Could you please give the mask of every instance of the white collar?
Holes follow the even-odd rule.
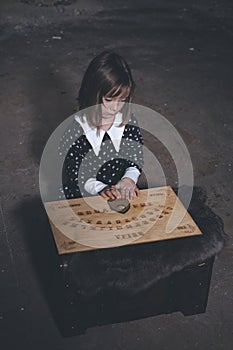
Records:
[[[122,121],[122,113],[118,112],[115,117],[114,121],[110,129],[106,131],[105,132],[102,128],[100,131],[99,135],[97,135],[97,128],[95,127],[90,127],[90,126],[87,122],[85,117],[83,117],[83,122],[81,119],[79,115],[78,114],[75,116],[75,120],[80,124],[83,129],[85,134],[93,149],[94,153],[98,156],[103,138],[106,132],[109,136],[117,152],[119,152],[120,146],[121,141],[125,126],[125,125],[119,127]]]

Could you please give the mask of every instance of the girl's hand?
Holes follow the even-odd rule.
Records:
[[[132,179],[128,177],[124,177],[115,187],[120,193],[122,199],[123,198],[129,200],[133,199],[135,196],[139,196],[139,192],[140,192],[136,185]]]
[[[112,200],[116,199],[121,198],[121,194],[120,193],[116,188],[116,186],[106,186],[99,194],[105,199],[114,199]]]

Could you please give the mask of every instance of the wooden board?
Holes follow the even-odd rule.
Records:
[[[48,216],[59,254],[71,253],[81,251],[86,251],[96,249],[114,247],[124,245],[137,244],[197,235],[201,235],[201,232],[172,189],[168,186],[164,187],[158,187],[140,191],[140,196],[132,200],[128,212],[122,214],[111,210],[106,200],[99,196],[95,196],[84,198],[59,201],[49,202],[45,203],[45,208]]]

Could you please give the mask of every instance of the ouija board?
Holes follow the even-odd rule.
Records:
[[[49,202],[45,203],[45,207],[49,220],[59,254],[63,254],[89,250],[150,242],[197,235],[201,235],[201,232],[170,186],[166,186],[142,190],[140,192],[140,196],[132,200],[130,204],[130,209],[124,214],[113,211],[106,200],[99,196]]]

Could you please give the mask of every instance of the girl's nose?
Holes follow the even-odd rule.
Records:
[[[116,111],[118,107],[118,102],[113,102],[111,109],[114,111]]]

